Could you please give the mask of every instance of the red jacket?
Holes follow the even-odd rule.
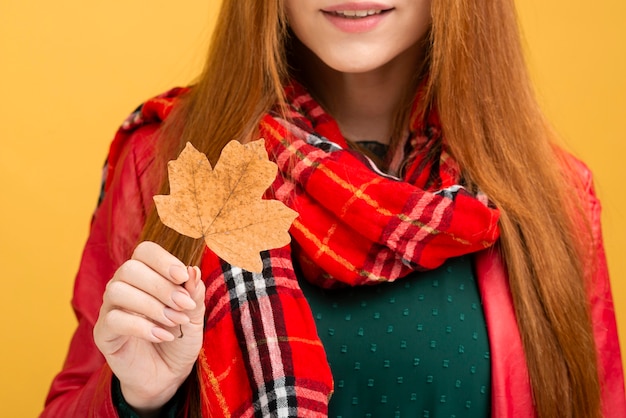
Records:
[[[148,175],[153,158],[155,139],[160,120],[167,116],[171,107],[171,100],[161,98],[151,102],[120,131],[113,142],[108,162],[107,193],[93,216],[90,235],[85,247],[76,280],[72,304],[79,321],[63,369],[53,381],[42,417],[117,417],[111,397],[111,372],[94,343],[92,334],[102,300],[105,286],[119,265],[128,259],[134,248],[159,185],[158,180]],[[475,263],[488,330],[492,364],[492,417],[531,417],[535,415],[523,349],[513,309],[506,273],[498,252],[492,249],[476,254]],[[593,191],[591,173],[582,163],[573,162],[586,187],[582,192],[586,198],[587,210],[592,222],[596,248],[593,285],[590,290],[594,333],[599,355],[604,417],[626,417],[626,402],[624,394],[624,380],[611,293],[600,227],[600,204]]]

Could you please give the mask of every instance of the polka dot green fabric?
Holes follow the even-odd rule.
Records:
[[[488,417],[490,409],[490,369],[489,346],[484,317],[470,256],[452,259],[436,270],[416,273],[392,283],[335,290],[320,289],[301,280],[301,286],[313,312],[319,335],[325,348],[335,383],[335,390],[329,404],[329,416],[337,418],[372,417]]]

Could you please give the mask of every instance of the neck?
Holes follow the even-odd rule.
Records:
[[[300,44],[295,49],[297,60],[301,65],[297,75],[329,114],[335,118],[343,135],[350,141],[373,141],[388,144],[393,133],[394,121],[398,112],[413,96],[416,83],[418,70],[423,61],[420,45],[416,45],[383,66],[372,71],[361,73],[343,73],[332,69],[325,64],[307,48]]]

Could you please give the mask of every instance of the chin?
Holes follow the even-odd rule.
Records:
[[[346,73],[352,73],[354,74],[371,72],[384,66],[389,61],[384,59],[373,59],[372,55],[366,56],[360,55],[357,57],[347,56],[345,55],[338,58],[334,58],[332,57],[323,61],[326,65],[337,72]]]

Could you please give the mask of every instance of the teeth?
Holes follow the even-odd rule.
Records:
[[[335,14],[345,17],[352,18],[360,18],[369,16],[377,14],[379,14],[383,11],[379,10],[369,9],[371,10],[354,10],[336,11]]]

